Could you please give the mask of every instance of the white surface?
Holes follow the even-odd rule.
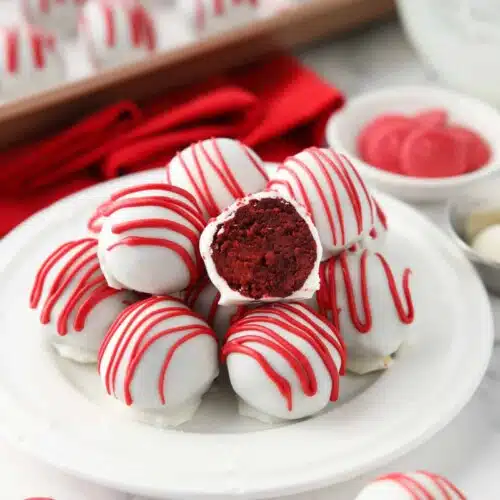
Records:
[[[467,492],[472,500],[497,500],[500,496],[500,484],[498,480],[498,465],[500,457],[500,348],[497,345],[485,378],[472,400],[455,420],[429,442],[378,471],[338,486],[311,493],[293,496],[288,500],[352,500],[365,482],[382,472],[401,470],[429,469],[445,474]],[[426,73],[405,40],[399,27],[395,23],[382,26],[339,42],[327,42],[300,54],[303,60],[323,76],[349,95],[357,94],[365,90],[388,85],[423,83],[433,79],[433,75]],[[1,498],[7,500],[21,500],[25,497],[51,495],[57,500],[145,500],[144,498],[118,492],[74,478],[24,454],[8,444],[1,444],[0,451]],[[426,206],[425,210],[439,225],[443,225],[443,208],[439,206]],[[500,299],[492,298],[498,333],[500,328]],[[6,2],[0,3],[3,15]]]
[[[139,182],[160,182],[164,171],[160,170],[112,181],[65,200],[32,218],[6,238],[2,245],[2,261],[6,267],[2,277],[4,300],[10,305],[1,318],[4,348],[0,353],[0,398],[2,409],[2,427],[18,444],[53,464],[101,483],[122,487],[127,490],[177,498],[252,498],[302,490],[344,480],[398,456],[428,438],[454,417],[471,396],[482,376],[489,358],[492,338],[491,320],[486,295],[471,267],[455,246],[425,219],[401,203],[380,194],[376,197],[391,219],[393,243],[406,255],[416,277],[413,286],[417,312],[418,332],[398,354],[398,360],[391,369],[378,378],[362,379],[345,376],[341,390],[341,404],[310,420],[261,432],[251,432],[266,429],[234,418],[234,403],[221,404],[217,392],[211,393],[200,410],[199,417],[182,432],[154,429],[121,417],[113,411],[108,399],[96,387],[97,375],[94,370],[58,361],[37,339],[37,319],[25,314],[25,298],[37,265],[31,257],[34,248],[43,253],[55,245],[82,232],[97,203],[107,198],[114,191]],[[425,307],[429,276],[433,277],[434,307]],[[476,329],[482,332],[471,351],[470,332]],[[23,357],[12,357],[9,352],[23,352]],[[44,392],[39,391],[39,384],[51,390]],[[10,335],[20,329],[24,335]]]
[[[327,125],[326,136],[327,143],[332,147],[354,158],[361,174],[367,181],[382,190],[407,200],[416,202],[427,201],[439,201],[460,195],[475,182],[481,181],[498,172],[500,156],[500,113],[494,108],[473,98],[442,88],[419,86],[401,86],[368,92],[350,100],[342,110],[332,116]],[[405,176],[381,170],[363,161],[358,155],[356,140],[363,127],[380,115],[387,113],[399,113],[409,116],[434,108],[444,108],[448,113],[450,124],[466,126],[479,133],[490,145],[492,152],[491,161],[481,169],[471,173],[449,178],[424,179]]]
[[[400,11],[408,33],[418,51],[436,70],[444,81],[455,87],[500,105],[500,67],[496,62],[500,47],[500,12],[498,0],[427,0],[398,0]]]

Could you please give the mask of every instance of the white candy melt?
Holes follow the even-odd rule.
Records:
[[[476,237],[473,240],[471,246],[476,252],[484,258],[500,264],[500,224],[495,224],[487,227],[478,233]]]

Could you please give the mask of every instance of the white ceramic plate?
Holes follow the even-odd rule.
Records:
[[[348,155],[355,160],[360,172],[367,182],[377,188],[405,200],[416,202],[428,202],[443,201],[462,194],[474,184],[500,174],[500,112],[491,106],[477,99],[446,89],[427,86],[416,87],[412,86],[404,86],[376,90],[350,99],[343,109],[333,114],[327,125],[326,140],[329,146]],[[492,153],[491,161],[481,169],[471,173],[449,178],[434,178],[430,179],[411,177],[383,171],[361,160],[358,156],[356,140],[363,127],[373,119],[382,114],[400,113],[410,115],[434,108],[447,109],[450,123],[468,127],[478,132],[489,143]]]
[[[379,199],[388,213],[392,227],[389,243],[394,259],[403,255],[414,271],[414,287],[417,316],[415,334],[400,351],[392,368],[383,374],[366,377],[346,376],[343,384],[340,402],[313,419],[272,428],[237,416],[234,398],[223,390],[210,392],[195,419],[181,430],[161,430],[131,420],[126,410],[105,395],[94,368],[83,368],[57,358],[42,341],[35,315],[28,311],[28,293],[35,270],[45,255],[56,245],[70,238],[81,236],[94,206],[116,189],[133,183],[160,180],[164,173],[155,171],[107,183],[72,196],[29,219],[0,244],[0,299],[4,305],[0,313],[0,432],[25,450],[55,466],[81,477],[126,491],[163,498],[188,499],[263,498],[308,490],[345,480],[399,456],[430,437],[458,413],[476,389],[488,364],[493,341],[493,327],[489,303],[484,288],[469,263],[452,243],[424,217],[402,203],[380,194]]]

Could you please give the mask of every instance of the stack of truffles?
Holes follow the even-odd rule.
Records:
[[[165,6],[154,0],[10,0],[17,4],[21,22],[0,26],[0,97],[10,99],[16,98],[56,86],[68,78],[69,62],[81,53],[89,68],[98,71],[139,61],[159,51],[172,49],[203,37],[212,36],[250,23],[267,13],[259,0],[180,0]],[[178,32],[171,29],[172,22],[185,29]],[[5,20],[0,15],[0,23]]]
[[[166,168],[165,183],[132,186],[116,193],[97,207],[88,224],[89,235],[61,245],[44,262],[37,273],[31,295],[31,307],[37,309],[46,336],[60,355],[84,363],[98,362],[98,371],[107,393],[143,414],[153,413],[164,425],[176,425],[191,419],[219,371],[219,362],[226,363],[232,388],[240,400],[240,414],[266,421],[298,419],[316,414],[338,398],[346,370],[359,374],[387,368],[407,335],[414,318],[409,269],[389,261],[385,251],[388,222],[350,160],[330,149],[310,148],[288,159],[270,174],[256,153],[237,141],[219,137],[194,144],[179,153]]]

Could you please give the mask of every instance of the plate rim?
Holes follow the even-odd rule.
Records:
[[[486,371],[493,347],[494,337],[494,325],[491,305],[485,289],[472,265],[441,229],[424,215],[405,203],[389,195],[374,191],[375,196],[383,202],[386,198],[390,203],[407,211],[411,211],[413,216],[422,219],[425,224],[435,232],[440,233],[440,245],[444,247],[458,258],[463,269],[477,286],[474,291],[477,310],[484,316],[481,324],[485,327],[481,335],[484,339],[481,355],[482,363],[464,386],[460,400],[452,398],[436,422],[412,433],[412,438],[405,438],[403,445],[383,453],[381,457],[375,456],[353,470],[340,474],[330,475],[323,469],[307,474],[307,480],[301,480],[259,488],[258,484],[250,491],[204,492],[189,490],[142,489],[123,478],[119,480],[100,476],[94,472],[78,470],[77,464],[60,463],[55,453],[29,444],[29,440],[16,439],[15,433],[10,434],[5,426],[0,426],[0,435],[15,446],[45,462],[74,476],[120,490],[132,493],[160,498],[166,495],[172,498],[213,498],[219,500],[223,498],[248,498],[248,494],[255,498],[266,498],[279,495],[297,493],[319,488],[350,479],[397,458],[424,442],[450,422],[468,402],[478,387]],[[44,227],[44,221],[49,221],[52,225],[58,218],[57,213],[65,215],[64,206],[88,205],[89,194],[98,194],[102,191],[107,191],[115,185],[122,186],[125,180],[133,182],[137,178],[142,178],[150,174],[155,170],[131,175],[91,187],[61,200],[32,216],[6,236],[0,245],[0,256],[2,260],[0,267],[0,273],[5,272],[16,253],[16,248],[36,238],[38,226]],[[5,389],[0,384],[0,396],[4,396]]]

